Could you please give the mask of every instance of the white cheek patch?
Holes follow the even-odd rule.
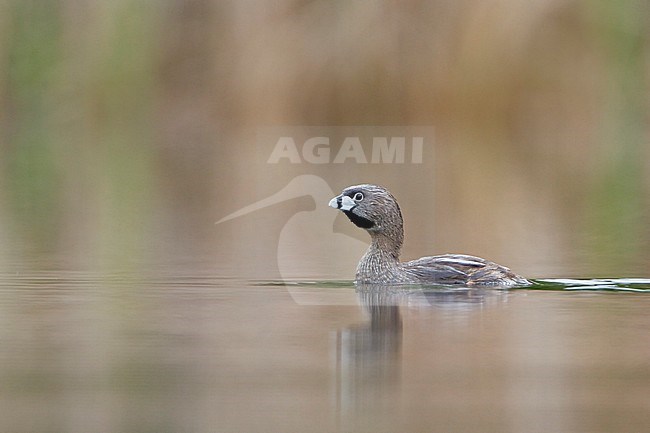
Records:
[[[351,198],[347,196],[343,196],[341,202],[341,204],[340,209],[344,211],[349,211],[356,206],[356,203]]]

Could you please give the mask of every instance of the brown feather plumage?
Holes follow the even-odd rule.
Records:
[[[343,190],[342,194],[332,199],[329,205],[343,211],[354,224],[368,231],[371,237],[371,244],[357,266],[356,283],[385,284],[426,284],[478,286],[482,285],[499,286],[517,286],[530,284],[528,280],[514,273],[510,269],[487,260],[469,255],[451,254],[426,257],[406,262],[400,262],[399,257],[404,238],[402,214],[396,200],[388,190],[376,185],[364,184],[349,187]]]

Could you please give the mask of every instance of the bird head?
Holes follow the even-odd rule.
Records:
[[[389,191],[380,186],[368,184],[346,187],[341,194],[331,199],[329,203],[330,207],[341,210],[355,225],[366,230],[372,234],[377,233],[392,232],[396,230],[401,232],[403,223],[401,212],[396,200]]]

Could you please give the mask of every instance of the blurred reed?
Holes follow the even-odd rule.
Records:
[[[80,0],[13,0],[0,4],[0,249],[7,263],[31,255],[64,255],[76,266],[130,267],[146,261],[204,255],[224,266],[257,253],[260,233],[226,232],[213,224],[245,196],[253,201],[285,184],[284,178],[263,191],[250,163],[260,152],[251,136],[263,125],[434,125],[436,129],[435,168],[428,179],[406,179],[403,174],[364,167],[368,179],[396,189],[410,206],[409,256],[451,251],[487,255],[534,276],[639,273],[647,276],[650,234],[646,227],[650,184],[648,100],[650,7],[645,1],[610,2],[606,0],[381,1],[373,2],[292,1],[118,0],[103,2]],[[345,186],[345,174],[340,167],[327,167],[329,175]],[[435,201],[418,204],[417,198],[433,184]],[[292,166],[283,176],[305,169]]]

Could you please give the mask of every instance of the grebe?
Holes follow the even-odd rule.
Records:
[[[512,286],[529,285],[529,281],[505,267],[481,258],[468,255],[452,254],[425,257],[407,262],[399,262],[399,256],[403,241],[403,220],[398,203],[389,191],[380,186],[368,184],[346,187],[340,195],[330,200],[329,206],[340,210],[357,226],[366,230],[371,235],[371,244],[357,266],[355,282],[363,284],[413,284],[460,285],[475,286],[479,285],[502,286]]]

